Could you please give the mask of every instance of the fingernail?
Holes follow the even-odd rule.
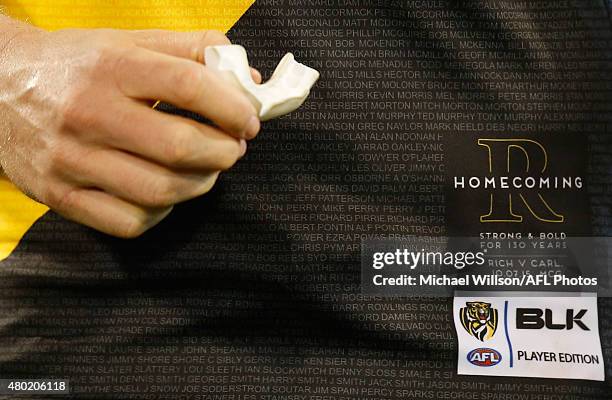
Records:
[[[246,137],[249,138],[253,138],[256,136],[260,129],[260,123],[259,119],[255,116],[252,116],[247,125],[246,132]]]
[[[255,68],[251,68],[251,70],[253,77],[256,82],[256,83],[260,83],[262,79],[261,73],[256,69]]]
[[[240,141],[240,158],[242,158],[246,153],[247,149],[247,145],[246,140],[242,139]]]

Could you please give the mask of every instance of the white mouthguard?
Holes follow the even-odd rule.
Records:
[[[245,49],[239,45],[223,45],[219,46],[210,46],[205,49],[205,60],[207,67],[219,73],[229,82],[245,93],[256,108],[260,119],[264,121],[275,118],[295,110],[303,103],[309,94],[311,88],[320,76],[318,71],[295,61],[293,54],[287,53],[278,64],[271,78],[265,84],[256,84],[252,78]]]

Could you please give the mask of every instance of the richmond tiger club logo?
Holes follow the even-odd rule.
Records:
[[[483,342],[492,338],[497,330],[498,322],[498,310],[492,307],[490,303],[476,301],[474,302],[466,302],[466,307],[461,307],[459,313],[461,323],[464,329],[472,336]]]
[[[527,218],[549,223],[564,223],[565,217],[543,196],[542,191],[549,190],[568,190],[581,189],[583,184],[582,178],[578,176],[548,176],[550,159],[546,148],[540,142],[530,139],[479,138],[476,143],[488,154],[488,169],[487,174],[480,176],[454,176],[454,189],[473,190],[483,189],[489,190],[488,211],[483,207],[483,212],[480,216],[480,223],[491,223],[508,222],[521,223]]]

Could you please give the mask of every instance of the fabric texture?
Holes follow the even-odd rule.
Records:
[[[164,222],[137,240],[127,241],[107,237],[49,212],[30,229],[14,253],[0,264],[0,302],[5,317],[0,322],[0,375],[18,377],[55,376],[71,379],[74,398],[154,398],[359,399],[551,399],[557,396],[581,400],[612,399],[612,299],[597,299],[606,381],[458,376],[452,300],[448,298],[364,296],[360,287],[360,242],[365,236],[474,235],[484,231],[604,236],[612,226],[610,197],[612,80],[610,72],[612,31],[604,3],[598,0],[568,3],[497,1],[346,1],[295,0],[256,2],[227,34],[247,48],[252,63],[268,76],[284,52],[293,51],[297,60],[321,70],[321,77],[304,106],[286,117],[266,123],[245,157],[225,173],[210,194],[180,205]],[[508,206],[507,196],[491,204],[488,190],[455,190],[453,177],[515,174],[504,162],[493,165],[478,140],[483,139],[529,139],[539,142],[547,152],[519,165],[525,169],[546,164],[550,175],[584,177],[584,187],[541,192],[551,209],[530,207],[526,199],[501,210],[522,221],[487,223],[481,219],[491,207]],[[563,217],[562,223],[538,218],[535,211]],[[166,105],[162,110],[199,118]],[[526,160],[518,151],[512,160]]]

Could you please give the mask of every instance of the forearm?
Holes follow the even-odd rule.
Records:
[[[21,34],[33,31],[38,29],[31,25],[9,17],[0,13],[0,73],[1,73],[4,55],[8,49],[10,49],[14,39]],[[5,176],[2,165],[0,163],[0,178]]]
[[[2,54],[9,48],[16,37],[23,33],[34,31],[38,29],[38,28],[26,23],[12,18],[7,16],[0,13],[0,54]]]

